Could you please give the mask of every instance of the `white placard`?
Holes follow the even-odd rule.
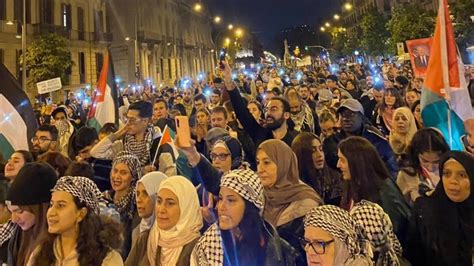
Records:
[[[58,76],[58,78],[56,78],[40,82],[39,82],[36,84],[38,91],[39,94],[49,93],[50,92],[58,90],[62,88],[61,80]]]

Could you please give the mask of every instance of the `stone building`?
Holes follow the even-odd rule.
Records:
[[[111,28],[114,38],[112,53],[116,75],[120,77],[124,82],[130,84],[138,83],[148,80],[156,84],[172,85],[176,79],[186,76],[195,77],[202,72],[211,72],[215,62],[215,53],[211,35],[211,23],[210,16],[206,11],[197,12],[192,9],[195,1],[189,0],[115,0],[109,2],[108,9],[111,16]]]
[[[91,84],[95,84],[102,64],[103,56],[108,44],[112,41],[112,36],[108,30],[108,17],[104,0],[26,0],[27,46],[40,35],[50,33],[56,33],[67,38],[72,59],[74,63],[70,75],[70,84],[63,84],[66,89],[84,87]],[[23,6],[23,0],[0,0],[0,59],[15,77],[21,80],[21,67],[19,60],[21,53],[21,26]],[[35,93],[36,88],[29,88],[30,95]]]

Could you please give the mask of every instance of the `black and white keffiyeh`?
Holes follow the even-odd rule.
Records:
[[[138,181],[141,176],[142,172],[141,163],[138,157],[133,153],[127,152],[128,151],[123,151],[118,153],[116,157],[114,159],[112,164],[112,168],[114,168],[116,164],[121,163],[123,163],[127,165],[129,169],[132,176],[132,184],[134,184]]]
[[[193,252],[196,257],[198,265],[204,266],[205,265],[216,265],[214,266],[224,265],[224,251],[221,234],[217,224],[216,223],[209,227],[208,229],[198,241],[195,247]]]
[[[245,199],[252,203],[259,209],[261,214],[263,213],[264,203],[263,186],[258,175],[254,171],[250,170],[243,170],[239,169],[237,170],[233,170],[224,175],[221,181],[220,187],[226,187],[232,190],[241,196]]]
[[[356,223],[357,223],[363,227],[372,247],[373,251],[378,252],[379,256],[376,265],[399,265],[399,261],[397,256],[402,256],[402,248],[400,243],[393,230],[393,227],[390,218],[378,204],[363,200],[355,205],[351,210],[350,213]]]
[[[320,228],[326,231],[333,236],[337,238],[347,246],[349,253],[353,256],[363,253],[365,250],[363,251],[359,242],[360,238],[359,229],[357,224],[347,211],[339,207],[332,205],[322,205],[311,210],[307,213],[304,219],[304,227],[312,226]]]
[[[150,154],[151,149],[154,135],[154,130],[152,126],[149,126],[146,131],[143,141],[137,141],[134,135],[126,134],[123,141],[124,150],[130,153],[135,155],[139,159],[141,166],[144,166],[150,164],[151,155]]]
[[[100,213],[99,202],[101,195],[100,191],[97,186],[93,181],[88,178],[79,176],[62,176],[57,182],[55,186],[51,191],[62,191],[67,192],[71,194],[76,197],[90,209],[95,213],[98,214]]]

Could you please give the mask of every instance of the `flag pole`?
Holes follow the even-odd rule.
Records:
[[[156,152],[155,150],[154,158],[151,165],[154,166],[158,153],[160,147],[161,147],[163,139],[164,134],[165,134],[168,129],[168,125],[165,125],[165,127],[162,133],[162,135],[157,147]]]
[[[448,134],[450,147],[452,147],[453,138],[452,137],[451,111],[451,92],[449,78],[449,71],[448,66],[449,68],[448,51],[448,46],[446,34],[446,23],[445,4],[445,0],[439,0],[439,16],[438,14],[440,26],[441,51],[442,71],[444,89],[445,95],[444,95],[448,106],[447,110],[448,130]]]

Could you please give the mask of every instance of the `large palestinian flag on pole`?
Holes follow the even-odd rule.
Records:
[[[118,124],[118,95],[115,82],[115,77],[112,60],[108,50],[105,55],[101,72],[97,85],[93,93],[91,107],[88,116],[88,125],[93,127],[98,130],[106,123],[113,123]]]
[[[426,127],[434,127],[440,130],[448,143],[453,150],[463,150],[461,138],[466,131],[474,135],[474,117],[466,82],[464,76],[464,70],[462,62],[458,53],[454,36],[454,32],[449,13],[447,0],[440,0],[435,32],[433,39],[430,57],[422,90],[421,105],[423,122]]]
[[[0,152],[5,159],[8,159],[15,150],[29,150],[30,139],[33,137],[37,128],[37,124],[32,106],[26,94],[22,89],[21,86],[4,65],[0,62]]]

